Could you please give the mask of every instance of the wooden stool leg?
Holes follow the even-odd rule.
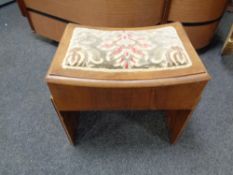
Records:
[[[56,105],[52,97],[51,100],[51,101],[57,113],[57,115],[63,128],[64,129],[66,134],[69,141],[72,145],[75,145],[75,133],[76,129],[78,126],[78,121],[79,117],[77,113],[78,112],[64,112],[59,110]]]
[[[169,130],[170,142],[171,144],[175,144],[181,135],[190,118],[191,118],[192,110],[169,110],[171,111],[167,111],[166,120],[167,125]]]

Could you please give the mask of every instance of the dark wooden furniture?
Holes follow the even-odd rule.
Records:
[[[122,30],[129,31],[133,30],[136,31],[162,29],[175,30],[184,48],[182,52],[169,51],[170,46],[166,45],[162,47],[163,41],[156,40],[157,48],[164,49],[166,54],[157,57],[158,61],[161,57],[166,56],[165,61],[171,60],[173,63],[162,69],[153,68],[149,71],[145,68],[141,70],[133,69],[128,71],[128,66],[121,70],[111,70],[104,71],[100,68],[88,67],[72,67],[72,65],[81,64],[82,58],[87,59],[87,57],[79,57],[83,54],[87,54],[92,48],[87,49],[87,53],[81,53],[83,47],[75,48],[78,54],[68,52],[72,47],[70,44],[72,36],[76,27],[81,28],[83,27],[72,24],[68,25],[61,40],[58,48],[47,74],[46,80],[51,93],[51,99],[63,127],[71,144],[75,144],[75,129],[78,125],[78,111],[108,110],[164,110],[167,112],[166,119],[167,125],[170,131],[170,139],[171,143],[175,143],[181,134],[191,116],[192,112],[200,99],[202,91],[209,79],[211,79],[189,40],[181,24],[177,23],[173,23],[168,25],[162,25],[153,27],[133,28],[116,29],[112,28],[94,28],[98,30],[111,31],[117,31]],[[64,66],[67,60],[63,61],[67,57],[71,60],[71,68]],[[176,63],[184,66],[184,58],[189,65],[176,69]],[[81,36],[89,36],[80,34],[75,41],[77,46],[81,41]],[[130,47],[122,45],[121,47],[127,50]],[[169,42],[173,38],[164,37]],[[102,47],[110,47],[108,42]],[[159,55],[161,50],[150,50],[158,52]],[[132,50],[136,53],[140,54],[140,51]],[[167,37],[168,32],[162,33]],[[99,61],[97,56],[95,62]],[[143,44],[146,48],[148,44]],[[119,54],[118,51],[113,54]],[[124,52],[127,58],[128,54]],[[130,33],[128,36],[132,37]],[[92,29],[92,27],[86,27]]]
[[[182,22],[189,37],[192,43],[197,50],[208,45],[213,37],[215,31],[217,27],[226,6],[228,0],[142,0],[113,0],[109,1],[101,0],[79,0],[75,1],[71,0],[23,0],[17,0],[21,9],[23,14],[28,17],[29,21],[33,30],[37,33],[41,35],[57,41],[60,41],[63,32],[67,23],[71,22],[83,25],[106,27],[136,27],[153,26],[159,24],[177,21]]]

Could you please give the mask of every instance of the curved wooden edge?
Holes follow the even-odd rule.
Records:
[[[185,0],[187,1],[181,0],[172,0],[168,16],[168,20],[171,21],[179,21],[189,23],[205,22],[209,21],[213,21],[219,19],[223,14],[227,6],[228,2],[228,0]]]
[[[160,79],[148,80],[103,80],[87,79],[75,78],[65,77],[50,75],[46,75],[45,80],[48,83],[60,84],[65,85],[71,85],[78,86],[91,87],[112,88],[110,87],[119,88],[142,87],[151,87],[164,86],[182,84],[197,82],[208,81],[211,79],[210,75],[207,73],[202,73],[200,74],[190,75],[186,76],[169,78]]]
[[[189,37],[191,42],[193,45],[195,49],[200,49],[206,47],[212,41],[213,37],[218,25],[219,21],[214,21],[214,22],[203,25],[195,25],[191,26],[187,25],[184,25],[184,27]]]
[[[117,27],[138,26],[144,26],[153,25],[157,24],[161,22],[164,0],[143,0],[145,1],[137,0],[132,1],[118,0],[111,1],[101,0],[77,0],[79,1],[74,0],[70,1],[62,0],[57,1],[51,0],[24,0],[26,4],[27,8],[35,10],[67,20],[72,21],[76,23],[80,23],[85,25]]]
[[[64,32],[66,25],[66,23],[61,21],[52,19],[52,18],[41,15],[41,14],[30,11],[28,11],[29,14],[32,21],[32,23],[37,34],[44,36],[48,38],[56,41],[60,41]]]

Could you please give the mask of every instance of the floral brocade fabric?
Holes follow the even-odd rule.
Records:
[[[176,31],[174,27],[166,27],[157,29],[137,30],[117,30],[113,31],[82,28],[77,28],[74,29],[66,55],[62,64],[63,68],[68,69],[106,71],[150,71],[174,69],[179,69],[189,67],[193,64],[192,63]]]

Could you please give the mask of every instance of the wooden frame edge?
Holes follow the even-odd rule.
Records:
[[[137,88],[146,87],[152,87],[165,86],[190,83],[206,81],[207,82],[211,79],[210,75],[207,73],[201,73],[203,74],[198,74],[179,77],[167,78],[158,79],[146,80],[102,80],[88,79],[76,78],[64,77],[53,75],[46,75],[45,80],[48,84],[49,83],[79,86],[90,87],[111,88],[129,88],[133,87]]]

